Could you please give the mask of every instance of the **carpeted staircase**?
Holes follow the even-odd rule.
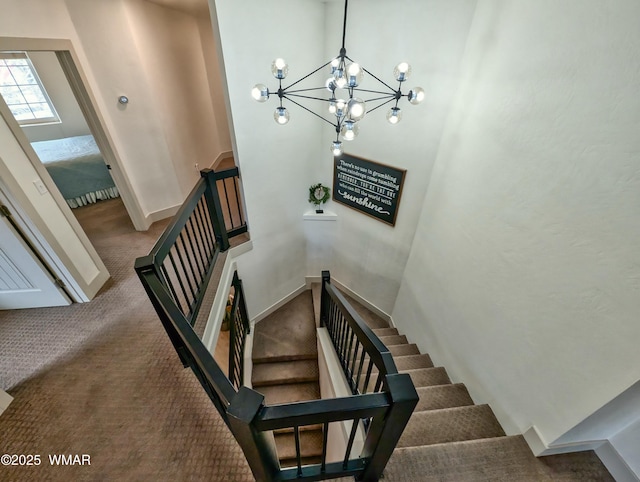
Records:
[[[593,451],[539,458],[534,457],[522,436],[507,436],[489,406],[475,404],[463,383],[452,383],[444,367],[435,367],[428,354],[421,354],[417,346],[379,317],[347,295],[349,302],[392,353],[398,370],[411,376],[420,398],[419,402],[385,470],[385,480],[390,481],[575,481],[613,481],[611,477]],[[312,291],[307,291],[256,325],[253,354],[253,387],[265,395],[267,404],[271,404],[319,398],[317,355],[315,331],[319,311],[320,285],[313,285]],[[319,460],[322,448],[322,434],[319,427],[313,427],[300,436],[304,463],[314,463]],[[295,452],[292,432],[275,433],[278,453],[283,466],[295,465]]]
[[[267,405],[316,399],[320,398],[316,328],[312,303],[311,291],[306,291],[256,325],[254,337],[252,383],[253,388],[263,394]],[[300,440],[302,459],[303,464],[318,463],[322,453],[322,428],[318,426],[301,427]],[[274,432],[274,436],[281,465],[284,467],[297,465],[293,429]]]

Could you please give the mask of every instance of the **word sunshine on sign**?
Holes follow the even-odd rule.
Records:
[[[362,212],[390,225],[394,226],[399,205],[406,170],[396,168],[343,153],[341,156],[334,158],[334,168],[333,199],[338,202]]]

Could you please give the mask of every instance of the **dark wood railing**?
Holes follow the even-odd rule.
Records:
[[[218,194],[221,204],[221,212],[229,237],[232,237],[247,231],[247,227],[243,209],[240,183],[239,180],[239,172],[237,166],[229,169],[218,171],[212,174],[215,181]]]
[[[244,378],[244,350],[247,336],[250,332],[250,324],[246,306],[244,291],[242,285],[242,281],[235,272],[233,278],[232,284],[234,296],[229,319],[229,329],[230,333],[228,370],[229,378],[236,389],[243,385]]]
[[[225,375],[193,328],[193,321],[201,305],[218,253],[229,247],[228,236],[239,231],[224,222],[215,172],[203,171],[201,179],[149,254],[136,260],[136,271],[159,317],[183,364],[191,368],[244,452],[255,478],[260,481],[321,480],[353,475],[357,480],[374,481],[379,479],[418,401],[418,396],[409,376],[398,373],[390,353],[332,284],[328,272],[323,272],[321,322],[328,330],[353,394],[348,397],[308,401],[270,406],[264,404],[264,395],[242,385],[245,337],[249,327],[242,285],[236,272],[233,283],[234,297],[230,330],[229,376]],[[323,429],[323,449],[320,463],[303,465],[301,450],[300,433],[303,427],[321,425]],[[290,429],[294,435],[296,454],[296,466],[287,468],[280,467],[271,430]],[[344,453],[338,461],[328,459],[328,439],[331,424],[340,424],[351,421],[350,435]],[[361,453],[351,454],[359,428],[364,432],[364,443]]]

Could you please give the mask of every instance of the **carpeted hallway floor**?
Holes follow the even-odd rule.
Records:
[[[159,222],[146,233],[135,232],[119,199],[79,209],[77,215],[110,272],[113,279],[91,303],[67,307],[0,312],[0,383],[15,400],[0,417],[0,454],[40,454],[42,462],[38,467],[0,466],[0,480],[5,481],[156,481],[206,480],[215,481],[252,481],[253,477],[240,449],[190,370],[183,369],[133,269],[133,262],[136,257],[147,253],[165,225]],[[91,465],[62,467],[49,465],[49,454],[89,454]]]

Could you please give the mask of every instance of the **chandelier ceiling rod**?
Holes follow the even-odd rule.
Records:
[[[424,99],[425,93],[421,87],[413,87],[406,95],[401,92],[402,85],[411,74],[411,68],[407,62],[400,62],[394,69],[394,77],[399,83],[398,88],[394,89],[380,78],[351,59],[346,53],[346,33],[348,6],[348,0],[345,0],[341,49],[339,55],[284,88],[281,83],[287,76],[289,67],[281,57],[274,60],[271,67],[272,73],[279,83],[277,91],[271,91],[263,84],[257,84],[252,90],[252,96],[259,102],[266,102],[272,94],[277,94],[280,103],[274,114],[274,118],[278,124],[284,125],[289,122],[290,115],[283,101],[288,101],[328,123],[333,126],[336,132],[336,139],[330,146],[335,157],[342,153],[342,139],[349,141],[357,136],[359,129],[357,122],[369,113],[385,105],[395,101],[394,106],[387,112],[387,120],[392,124],[397,124],[403,115],[397,103],[405,96],[411,104],[418,104]],[[323,87],[304,88],[295,90],[289,89],[312,76],[329,65],[331,77],[326,80]],[[291,97],[328,103],[329,113],[336,117],[334,123]],[[365,73],[389,90],[386,92],[359,88]],[[312,91],[330,93],[329,98],[299,94]],[[368,99],[357,98],[356,93],[377,94],[381,96]],[[367,103],[382,101],[373,108],[367,108]]]

